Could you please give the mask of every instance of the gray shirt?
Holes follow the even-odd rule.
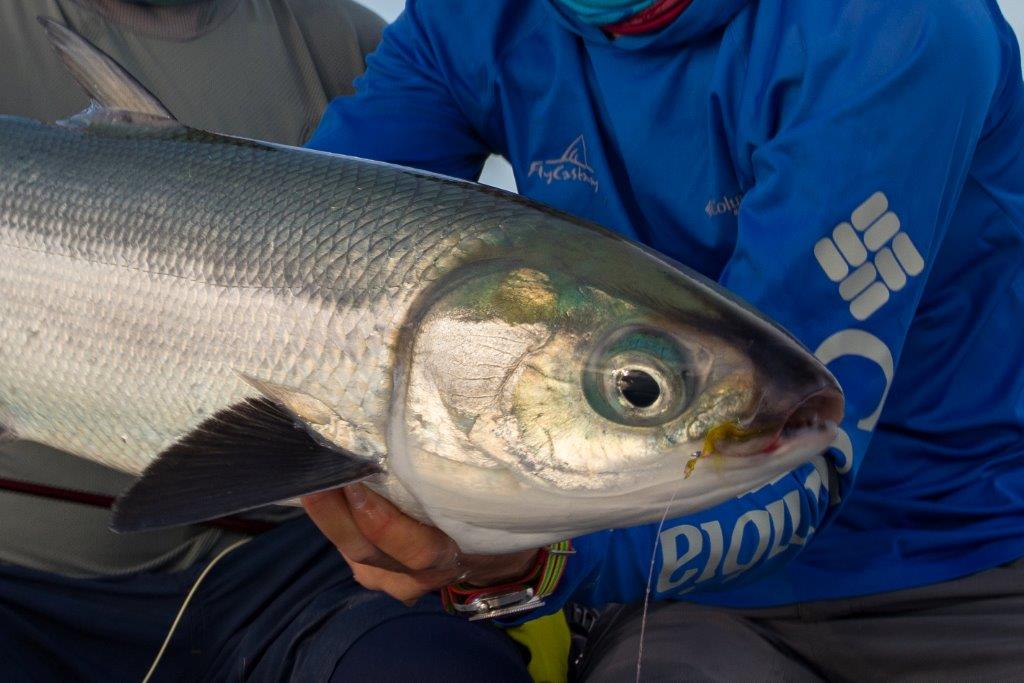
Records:
[[[0,3],[0,113],[54,122],[85,108],[88,99],[67,73],[49,45],[35,17],[48,16],[72,28],[119,62],[182,122],[196,128],[295,145],[302,144],[314,130],[329,100],[352,92],[352,80],[365,69],[365,56],[377,46],[384,23],[378,16],[351,0],[201,0],[176,6],[147,6],[115,0],[21,0]],[[121,536],[108,531],[108,510],[0,490],[0,561],[75,576],[113,575],[143,570],[177,571],[238,536],[205,527],[189,527]],[[0,443],[0,476],[114,496],[132,482],[129,476],[35,443]]]
[[[329,100],[352,91],[352,80],[363,72],[365,56],[377,46],[384,21],[352,0],[208,0],[171,7],[153,7],[116,0],[21,0],[0,3],[0,112],[50,121],[79,112],[88,100],[66,72],[46,40],[35,17],[46,16],[65,23],[119,62],[182,122],[197,128],[296,145],[302,144],[314,130]]]

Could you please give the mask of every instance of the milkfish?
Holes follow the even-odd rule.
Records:
[[[830,373],[784,330],[710,280],[610,231],[507,192],[408,168],[203,132],[185,127],[111,59],[68,29],[52,22],[45,25],[60,56],[95,101],[89,110],[57,125],[0,116],[0,424],[6,435],[39,442],[141,477],[118,501],[111,525],[121,531],[197,522],[362,480],[416,518],[443,529],[467,552],[505,552],[705,509],[770,481],[828,449],[843,411],[843,395]]]

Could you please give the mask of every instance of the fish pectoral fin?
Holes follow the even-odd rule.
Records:
[[[285,407],[269,397],[251,398],[215,414],[164,452],[145,470],[140,479],[118,498],[114,506],[111,528],[117,532],[137,531],[198,522],[248,510],[279,501],[355,482],[383,471],[377,462],[350,453],[316,436]]]
[[[85,91],[94,102],[88,109],[66,121],[71,125],[87,126],[96,121],[156,125],[177,124],[176,120],[163,104],[113,59],[73,30],[49,18],[36,17],[46,32],[52,47],[73,78]]]
[[[340,419],[334,411],[322,401],[308,394],[294,388],[264,380],[242,372],[237,372],[240,378],[265,397],[279,404],[288,410],[305,423],[316,426],[329,424],[333,420]]]
[[[239,377],[263,396],[274,402],[291,414],[312,433],[314,438],[324,440],[327,445],[336,447],[348,452],[370,458],[382,449],[369,445],[373,438],[363,429],[342,417],[323,401],[296,388],[260,379],[242,372],[238,372]]]

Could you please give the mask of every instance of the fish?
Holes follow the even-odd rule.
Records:
[[[719,285],[644,246],[579,218],[498,189],[399,166],[209,133],[184,126],[113,60],[59,22],[42,21],[58,54],[94,101],[88,110],[56,125],[0,116],[0,424],[7,436],[36,441],[138,476],[114,507],[112,529],[130,531],[192,523],[362,481],[408,514],[445,531],[465,552],[496,553],[535,547],[602,529],[627,527],[697,512],[764,485],[827,450],[843,414],[843,395],[833,376],[790,334]]]

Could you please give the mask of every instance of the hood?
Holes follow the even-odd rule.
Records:
[[[727,24],[742,7],[749,4],[750,0],[696,0],[673,22],[664,28],[649,34],[633,36],[622,36],[612,40],[598,27],[586,24],[580,20],[557,0],[546,0],[550,10],[561,24],[587,41],[626,50],[632,50],[673,47],[697,40]]]

